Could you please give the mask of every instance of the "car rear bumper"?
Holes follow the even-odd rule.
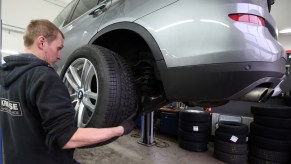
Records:
[[[265,87],[273,90],[283,79],[286,70],[285,67],[286,59],[281,58],[274,62],[257,62],[225,63],[201,65],[190,66],[171,68],[167,68],[164,61],[159,61],[158,63],[167,97],[170,100],[184,101],[211,100],[234,100],[238,99],[255,88],[258,87]]]

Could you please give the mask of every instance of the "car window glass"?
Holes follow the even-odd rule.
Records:
[[[76,2],[76,0],[74,0],[66,6],[61,12],[53,21],[53,22],[56,26],[60,28],[64,26],[66,24],[64,24],[68,17],[72,9],[75,5],[74,5]]]
[[[75,10],[71,19],[72,20],[73,20],[80,16],[97,5],[98,1],[99,0],[80,0]]]

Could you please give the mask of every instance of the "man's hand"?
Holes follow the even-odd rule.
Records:
[[[121,126],[124,128],[124,132],[123,135],[127,135],[128,134],[134,129],[136,125],[135,121],[136,115],[136,113],[135,113],[128,118],[122,123],[121,122]]]

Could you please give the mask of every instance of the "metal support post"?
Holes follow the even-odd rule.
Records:
[[[153,146],[154,144],[154,126],[153,128],[154,120],[154,111],[147,113],[141,116],[141,132],[140,141],[138,141],[138,143],[146,146]]]
[[[155,144],[154,137],[154,111],[163,106],[169,103],[169,101],[164,98],[160,97],[159,98],[153,99],[152,98],[143,100],[142,109],[139,114],[141,117],[141,130],[140,141],[139,139],[138,143],[146,146],[151,146]]]

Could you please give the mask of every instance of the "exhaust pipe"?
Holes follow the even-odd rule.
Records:
[[[265,102],[273,95],[274,91],[274,89],[268,89],[267,94],[263,97],[261,102]]]
[[[240,100],[245,101],[260,102],[263,100],[265,99],[263,98],[269,98],[268,89],[269,88],[257,87],[240,98]]]

